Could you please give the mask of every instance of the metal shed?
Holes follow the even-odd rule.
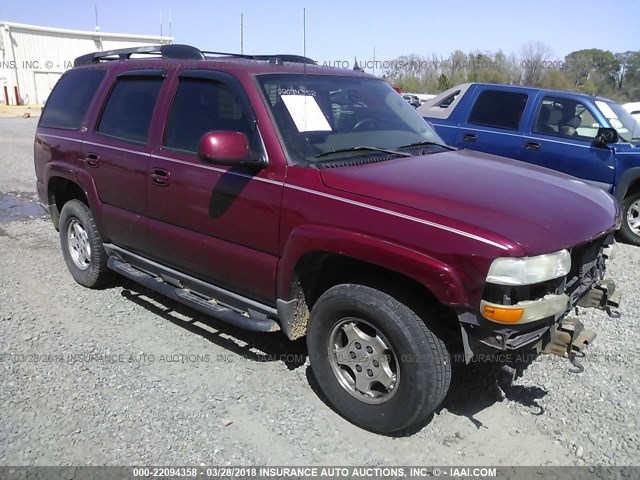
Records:
[[[94,31],[69,30],[8,22],[0,22],[0,103],[11,105],[43,104],[57,81],[64,72],[72,67],[74,59],[78,56],[92,52],[147,45],[171,44],[173,37],[109,33]]]

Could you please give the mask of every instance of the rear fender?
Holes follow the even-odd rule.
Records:
[[[99,230],[104,240],[108,239],[107,231],[101,221],[102,217],[102,203],[100,202],[96,187],[94,182],[90,175],[85,171],[70,167],[65,164],[53,162],[48,162],[45,167],[45,183],[47,190],[47,195],[49,211],[54,224],[58,229],[59,217],[59,212],[55,203],[54,196],[54,192],[48,190],[51,179],[56,178],[62,178],[74,183],[83,191],[89,207],[92,212]]]

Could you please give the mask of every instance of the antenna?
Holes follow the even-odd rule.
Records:
[[[160,36],[164,35],[163,34],[163,14],[161,9],[160,11]]]
[[[240,48],[241,54],[244,54],[244,32],[243,13],[241,13],[240,17]]]
[[[303,56],[306,56],[306,8],[303,8]]]
[[[99,31],[98,14],[97,4],[94,4],[95,23],[95,31],[97,32]]]
[[[373,61],[372,74],[375,75],[376,56],[376,48],[374,45],[373,50]]]
[[[173,36],[172,35],[172,12],[170,8],[169,10],[169,37]]]

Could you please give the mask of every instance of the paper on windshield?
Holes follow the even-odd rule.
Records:
[[[307,95],[281,95],[281,98],[289,112],[299,132],[318,131],[333,131],[314,97]]]

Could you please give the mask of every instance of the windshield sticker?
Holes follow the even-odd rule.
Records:
[[[616,114],[606,102],[600,101],[595,101],[596,104],[600,110],[607,119],[618,119],[618,116]]]
[[[279,96],[286,95],[306,95],[316,97],[316,91],[308,89],[302,87],[301,89],[293,88],[279,88],[277,92]]]
[[[281,97],[299,132],[318,131],[333,131],[314,97],[306,95],[282,95]]]

